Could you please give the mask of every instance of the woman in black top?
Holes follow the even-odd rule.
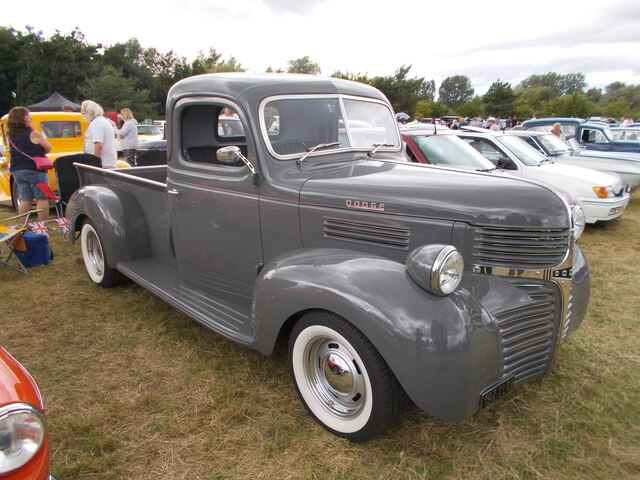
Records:
[[[43,221],[48,218],[49,210],[49,201],[42,191],[37,187],[37,183],[48,183],[48,177],[47,172],[37,170],[35,163],[31,157],[42,156],[51,151],[51,145],[41,133],[31,129],[31,117],[28,109],[24,107],[15,107],[10,110],[7,121],[11,159],[10,164],[10,172],[18,187],[19,201],[18,214],[26,213],[31,209],[32,201],[36,200],[37,208],[41,210],[38,214],[38,220]]]

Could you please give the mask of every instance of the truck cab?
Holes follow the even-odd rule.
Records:
[[[615,140],[610,128],[608,124],[597,122],[589,122],[583,119],[573,118],[544,118],[525,121],[522,126],[523,130],[533,130],[547,132],[551,131],[553,123],[560,123],[565,140],[574,139],[583,147],[590,150],[605,151],[640,152],[640,142],[627,140]]]

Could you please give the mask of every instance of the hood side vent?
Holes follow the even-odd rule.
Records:
[[[407,229],[397,228],[380,225],[369,224],[334,218],[324,217],[324,234],[325,238],[358,242],[371,245],[408,249],[410,237],[410,231]]]

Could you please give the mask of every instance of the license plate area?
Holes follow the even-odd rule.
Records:
[[[516,377],[512,376],[489,388],[481,394],[480,404],[481,408],[485,408],[499,398],[505,395],[514,389],[515,383],[515,378]]]
[[[608,215],[610,216],[615,215],[619,213],[623,210],[623,208],[622,206],[619,206],[611,208]]]

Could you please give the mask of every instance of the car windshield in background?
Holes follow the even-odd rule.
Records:
[[[162,135],[162,131],[155,125],[137,125],[137,130],[138,134],[147,135]]]
[[[318,97],[281,97],[267,102],[262,109],[261,122],[263,135],[268,141],[272,151],[279,156],[297,156],[319,145],[337,143],[334,146],[318,150],[318,153],[344,148],[370,149],[383,143],[388,148],[399,148],[400,142],[394,115],[384,104],[371,101],[357,100],[352,98]]]
[[[538,137],[543,145],[551,154],[556,155],[568,153],[571,149],[567,143],[559,138],[555,135],[540,135]]]
[[[75,138],[82,137],[82,134],[80,122],[68,121],[53,121],[49,122],[42,122],[41,124],[42,134],[47,138]]]
[[[432,135],[430,136],[413,136],[412,138],[415,143],[420,149],[430,164],[445,166],[470,170],[481,171],[491,170],[495,169],[495,165],[467,143],[459,138],[451,135]]]
[[[547,157],[521,139],[515,136],[503,135],[500,138],[503,144],[526,165],[535,166],[544,161]]]

